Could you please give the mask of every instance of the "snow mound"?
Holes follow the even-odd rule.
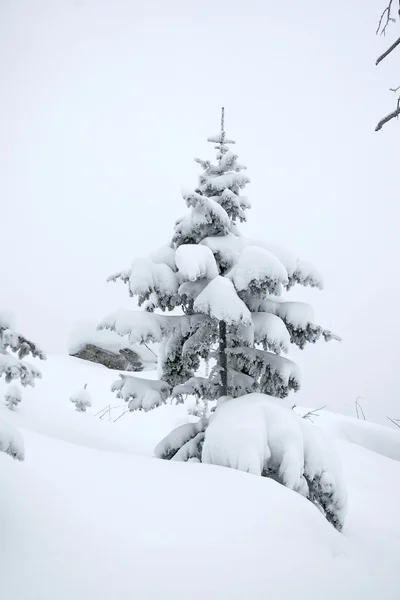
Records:
[[[209,248],[205,246],[193,244],[182,244],[176,251],[175,259],[178,269],[184,280],[195,281],[198,279],[206,278],[210,280],[218,276],[218,268],[214,256]]]
[[[263,394],[254,393],[233,399],[228,399],[219,404],[206,431],[202,454],[202,462],[229,467],[257,475],[264,475],[276,478],[287,487],[311,498],[315,495],[323,507],[328,517],[338,529],[342,529],[346,505],[346,491],[338,461],[322,431],[298,416],[289,405]]]
[[[113,423],[92,415],[113,400],[109,387],[116,374],[102,366],[61,355],[50,355],[43,365],[43,380],[34,388],[24,389],[24,400],[18,412],[12,412],[0,404],[0,416],[22,430],[28,459],[19,465],[0,452],[1,485],[0,510],[4,525],[0,542],[0,568],[1,596],[8,600],[88,600],[88,596],[103,600],[160,599],[189,600],[265,600],[266,595],[273,600],[320,600],[356,600],[398,600],[398,558],[400,551],[400,513],[398,509],[400,463],[338,438],[333,442],[342,464],[348,491],[348,510],[343,535],[338,534],[307,499],[266,477],[252,477],[242,472],[213,465],[174,462],[150,458],[155,445],[175,426],[187,423],[186,407],[165,405],[152,412],[133,412]],[[85,419],[70,408],[68,390],[80,387],[87,380],[94,406]],[[336,416],[323,411],[324,421],[315,418],[315,428],[327,429]],[[202,577],[194,577],[194,556],[201,556]],[[85,557],[71,562],[71,556]],[[138,567],[132,577],[132,563]],[[0,380],[1,396],[5,386]],[[365,424],[349,418],[361,427]],[[157,376],[147,371],[146,377]]]
[[[336,437],[372,451],[394,460],[400,461],[400,431],[388,427],[362,420],[322,410],[321,409],[313,419],[320,429]],[[296,412],[301,415],[307,413],[310,409],[296,407]]]
[[[230,323],[241,323],[247,326],[251,326],[252,324],[250,312],[244,303],[238,296],[231,281],[224,277],[218,276],[209,283],[197,297],[194,303],[194,308],[196,312],[204,313],[214,318]]]

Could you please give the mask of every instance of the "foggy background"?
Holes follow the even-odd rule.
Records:
[[[394,39],[398,25],[390,25],[386,38],[375,37],[375,29],[387,0],[294,1],[252,0],[155,1],[115,0],[0,0],[0,276],[1,307],[15,311],[19,328],[50,352],[65,352],[70,325],[82,318],[99,319],[119,307],[136,308],[123,284],[105,284],[106,276],[169,240],[175,220],[187,211],[179,191],[196,185],[200,170],[193,157],[214,158],[215,152],[205,139],[219,130],[220,107],[225,105],[227,134],[238,142],[235,147],[252,180],[245,192],[253,204],[244,233],[281,245],[314,263],[324,276],[325,291],[293,289],[287,298],[309,301],[314,306],[317,322],[342,336],[342,343],[321,343],[290,355],[302,366],[303,390],[292,398],[297,402],[355,415],[354,402],[358,395],[368,419],[388,423],[385,416],[400,417],[400,406],[397,382],[400,298],[398,275],[399,247],[398,149],[400,124],[393,120],[378,133],[373,132],[378,119],[395,108],[396,98],[388,90],[399,85],[396,52],[376,68],[375,59]]]

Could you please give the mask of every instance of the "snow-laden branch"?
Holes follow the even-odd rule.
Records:
[[[41,378],[41,373],[34,365],[20,360],[13,356],[6,354],[0,354],[0,378],[3,374],[7,383],[9,383],[15,379],[19,379],[23,386],[31,385],[29,386],[35,386],[35,378]]]
[[[136,377],[124,375],[120,374],[120,379],[116,381],[112,384],[112,391],[117,392],[117,397],[122,399],[128,403],[128,408],[130,411],[139,410],[149,411],[165,402],[170,392],[170,386],[165,381],[157,380],[148,380]]]

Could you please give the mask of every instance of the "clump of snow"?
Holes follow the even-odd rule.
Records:
[[[246,184],[250,182],[250,178],[246,175],[236,172],[228,172],[218,176],[206,177],[205,180],[206,180],[204,184],[200,185],[200,190],[206,192],[212,192],[217,193],[229,188],[236,187],[240,189],[244,188]]]
[[[142,378],[120,374],[120,379],[114,382],[112,386],[112,391],[117,391],[117,397],[122,399],[128,403],[128,407],[129,411],[140,410],[148,411],[159,406],[165,401],[169,394],[170,390],[170,386],[166,382],[159,380],[147,380]]]
[[[11,425],[2,419],[0,419],[0,452],[4,452],[14,458],[18,460],[24,460],[24,445],[22,437],[16,428]]]
[[[176,271],[175,254],[175,250],[169,245],[165,244],[150,254],[150,259],[155,263],[159,264],[163,263],[169,266],[171,270]]]
[[[220,262],[226,268],[231,268],[239,256],[241,251],[244,247],[243,242],[243,238],[230,232],[225,235],[217,236],[210,236],[203,239],[200,244],[207,246],[218,258]]]
[[[5,393],[4,398],[5,403],[10,410],[14,410],[22,400],[21,391],[17,385],[13,384],[8,387]]]
[[[202,454],[202,462],[229,467],[257,475],[271,476],[287,487],[319,503],[336,528],[342,529],[346,504],[346,493],[337,459],[321,431],[316,431],[314,427],[295,413],[288,404],[263,394],[254,393],[233,399],[227,399],[218,405],[217,409],[210,419],[210,423],[206,431]]]
[[[254,327],[254,341],[263,345],[265,349],[271,348],[275,352],[289,352],[290,338],[289,333],[282,319],[273,314],[265,312],[258,312],[251,315]]]
[[[87,390],[87,386],[85,384],[84,388],[77,390],[70,398],[70,400],[75,406],[76,411],[81,412],[86,412],[87,408],[92,406],[91,397]]]
[[[242,291],[254,287],[261,290],[264,288],[267,293],[277,293],[282,285],[286,286],[288,282],[287,272],[281,262],[270,252],[262,248],[254,246],[249,246],[244,248],[229,275],[238,291]]]
[[[195,311],[207,314],[212,317],[230,323],[241,323],[247,326],[252,326],[251,315],[243,301],[239,298],[231,281],[224,277],[218,276],[209,283],[197,297],[194,303],[194,307]]]
[[[218,132],[218,133],[207,138],[207,141],[213,143],[222,144],[220,143],[227,144],[236,144],[235,140],[227,138],[224,132]]]
[[[131,268],[131,273],[129,279],[129,286],[131,295],[145,295],[151,292],[158,292],[172,297],[177,292],[178,286],[178,281],[175,273],[166,263],[154,263],[150,258],[138,258],[133,261]]]
[[[226,268],[231,268],[237,261],[243,250],[248,247],[256,247],[267,251],[272,254],[275,258],[285,269],[287,282],[285,286],[289,288],[298,283],[305,286],[309,285],[321,289],[323,288],[323,281],[322,277],[316,268],[310,263],[304,261],[288,251],[274,244],[267,243],[240,235],[233,229],[223,236],[210,236],[203,239],[200,243],[209,247],[212,251],[222,262]]]
[[[218,268],[213,254],[210,249],[203,245],[191,244],[182,244],[176,251],[175,259],[179,272],[184,280],[195,281],[198,279],[206,278],[210,280],[218,276]]]
[[[192,328],[200,322],[206,323],[208,317],[201,315],[161,315],[145,311],[143,312],[121,309],[107,316],[98,326],[99,329],[109,329],[116,332],[122,336],[128,335],[130,343],[141,342],[161,342],[165,335],[169,335],[175,332],[179,332],[184,335],[190,332]]]
[[[116,332],[118,335],[123,336],[129,335],[129,339],[130,343],[146,341],[160,342],[163,336],[163,324],[162,315],[156,315],[150,312],[143,312],[124,309],[120,309],[104,318],[97,327],[100,329],[109,329]]]

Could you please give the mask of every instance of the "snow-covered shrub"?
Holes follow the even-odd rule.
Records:
[[[16,331],[13,315],[5,311],[0,311],[0,377],[4,375],[6,382],[9,383],[15,380],[20,380],[21,385],[26,386],[35,386],[35,379],[41,377],[40,371],[33,365],[23,360],[29,354],[33,357],[37,357],[41,359],[45,359],[45,355],[41,349],[34,343]],[[3,451],[20,460],[24,459],[24,451],[22,439],[17,430],[1,420],[0,425],[0,451]],[[9,387],[5,395],[5,402],[11,410],[21,401],[21,397],[20,390],[14,385]]]
[[[86,388],[87,388],[87,384],[85,384],[84,388],[77,390],[70,398],[70,400],[75,406],[76,411],[81,412],[86,412],[87,408],[92,406],[91,397],[89,393]]]
[[[5,393],[4,399],[5,403],[8,407],[10,410],[14,410],[18,405],[21,401],[22,397],[21,396],[21,392],[18,386],[14,385],[10,385],[7,389]]]
[[[29,354],[33,357],[37,357],[41,359],[45,359],[44,353],[37,345],[26,338],[15,330],[13,317],[8,313],[4,311],[0,311],[0,378],[3,374],[8,383],[15,379],[19,379],[23,386],[29,385],[34,386],[35,382],[35,378],[41,378],[41,373],[35,366],[22,360]]]
[[[263,394],[255,393],[220,402],[206,430],[201,458],[202,462],[230,467],[257,475],[271,477],[287,487],[298,492],[317,504],[323,511],[329,521],[338,529],[342,528],[346,504],[346,493],[338,461],[325,435],[314,425],[296,414],[288,403]]]

